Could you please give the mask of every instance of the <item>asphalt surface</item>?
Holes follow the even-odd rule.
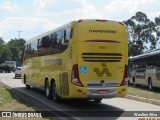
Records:
[[[147,113],[157,113],[160,119],[160,106],[151,104],[123,98],[119,98],[105,99],[102,100],[102,103],[98,104],[96,104],[93,102],[88,102],[80,100],[63,100],[62,103],[55,103],[51,100],[49,100],[45,97],[44,92],[35,88],[31,88],[30,90],[26,89],[24,84],[21,81],[21,79],[15,79],[14,77],[14,73],[0,73],[0,81],[8,86],[12,89],[16,91],[20,95],[24,96],[35,104],[39,104],[43,111],[51,111],[51,113],[55,113],[59,111],[61,111],[60,115],[58,112],[57,116],[61,119],[71,119],[70,115],[71,117],[72,115],[72,119],[83,120],[100,120],[98,119],[105,120],[137,120],[141,117],[145,117],[143,113],[149,114]],[[135,114],[138,113],[142,114],[142,116],[136,117]]]

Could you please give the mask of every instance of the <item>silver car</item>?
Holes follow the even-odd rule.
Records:
[[[21,79],[21,67],[17,67],[15,73],[15,78],[20,77]]]

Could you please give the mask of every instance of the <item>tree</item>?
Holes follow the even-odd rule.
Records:
[[[23,49],[24,43],[25,45],[25,40],[21,38],[22,39],[11,39],[7,44],[8,48],[11,50],[12,54],[12,60],[17,61],[19,58],[19,54]]]
[[[156,30],[156,34],[157,42],[159,40],[160,36],[160,17],[156,17],[155,20]],[[160,43],[160,42],[158,43],[159,45]]]
[[[12,60],[12,54],[10,50],[6,45],[2,44],[0,44],[0,63],[2,63],[8,60]]]
[[[129,41],[129,56],[133,56],[144,53],[144,52],[148,50],[152,50],[156,48],[157,40],[154,34],[155,34],[156,31],[155,26],[156,26],[154,22],[150,21],[147,17],[147,15],[141,12],[138,12],[134,15],[136,16],[132,16],[129,20],[128,19],[125,23],[128,29]]]
[[[4,44],[5,43],[2,37],[0,37],[0,44]]]

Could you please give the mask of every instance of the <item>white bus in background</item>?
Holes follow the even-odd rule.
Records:
[[[156,51],[152,51],[148,53],[143,54],[129,58],[129,81],[130,83],[134,83],[135,85],[139,84],[143,85],[148,86],[149,90],[152,90],[154,86],[155,87],[156,87],[160,88],[160,50],[154,50]]]

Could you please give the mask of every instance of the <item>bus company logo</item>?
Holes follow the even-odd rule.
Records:
[[[105,75],[108,77],[111,77],[112,74],[110,73],[108,69],[106,64],[105,63],[101,63],[102,69],[101,71],[99,68],[94,68],[94,72],[96,73],[98,77],[101,77]]]
[[[47,66],[54,65],[62,65],[62,59],[50,59],[48,60],[44,60],[44,64]]]
[[[114,30],[89,30],[89,33],[116,33],[116,31]]]

